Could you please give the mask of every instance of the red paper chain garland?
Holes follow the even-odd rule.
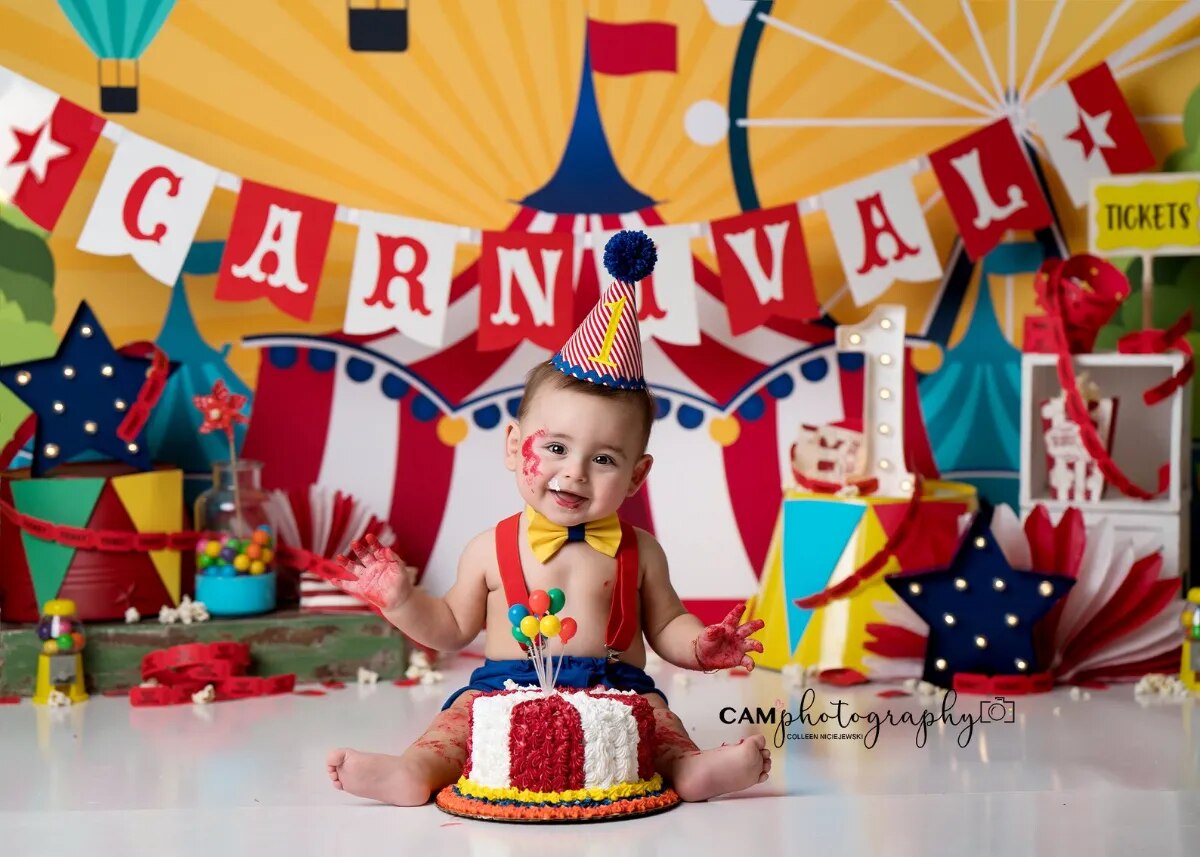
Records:
[[[1048,314],[1046,318],[1033,320],[1027,331],[1028,347],[1046,347],[1057,356],[1056,371],[1064,394],[1066,415],[1077,425],[1085,449],[1111,484],[1126,496],[1144,500],[1154,499],[1166,491],[1169,485],[1169,464],[1160,468],[1158,489],[1152,493],[1129,479],[1110,456],[1090,419],[1087,407],[1080,392],[1071,354],[1081,351],[1090,351],[1099,330],[1129,293],[1128,283],[1120,272],[1107,261],[1088,255],[1078,255],[1066,260],[1049,260],[1044,262],[1034,283],[1039,303]],[[1162,401],[1182,387],[1195,374],[1192,350],[1184,335],[1191,326],[1190,310],[1166,331],[1149,330],[1127,335],[1117,344],[1120,353],[1162,353],[1174,347],[1186,355],[1184,366],[1172,378],[1142,393],[1146,405],[1152,405]],[[1085,292],[1078,283],[1086,284],[1091,291]]]

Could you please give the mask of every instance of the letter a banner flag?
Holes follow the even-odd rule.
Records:
[[[303,321],[310,321],[336,211],[335,204],[249,181],[243,181],[224,254],[215,293],[217,300],[246,301],[266,297],[282,311]]]

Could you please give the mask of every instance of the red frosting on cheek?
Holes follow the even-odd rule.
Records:
[[[535,442],[547,433],[544,429],[539,429],[527,438],[522,445],[522,454],[523,458],[522,473],[528,485],[532,485],[536,477],[540,475],[540,469],[541,459],[534,449]]]

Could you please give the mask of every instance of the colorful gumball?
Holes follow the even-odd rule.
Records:
[[[255,532],[252,537],[253,542],[261,546],[265,546],[271,544],[271,536],[269,527],[265,525],[261,525]]]
[[[260,560],[263,549],[258,543],[251,543],[244,548],[244,552],[247,557],[252,560]]]
[[[197,558],[197,564],[200,569],[208,569],[214,562],[214,558],[202,552]]]
[[[254,560],[250,562],[249,571],[251,575],[259,575],[264,573],[266,569],[265,564],[260,560]]]
[[[208,541],[204,549],[205,554],[210,557],[215,558],[219,556],[221,552],[221,544],[217,541]]]
[[[513,626],[511,629],[512,635],[517,642],[523,645],[528,645],[531,641],[529,637],[523,633],[519,627]]]
[[[561,626],[560,620],[555,615],[547,615],[542,617],[539,624],[540,632],[548,638],[553,637],[559,633]]]
[[[519,624],[519,628],[524,635],[530,638],[535,637],[539,632],[539,620],[535,617],[531,615],[523,618]]]
[[[547,593],[543,590],[536,590],[529,595],[529,606],[532,613],[539,616],[545,613],[550,604],[550,599]]]
[[[244,572],[248,571],[251,565],[251,559],[244,554],[238,554],[233,561],[233,565],[236,570],[240,572]]]
[[[265,563],[270,563],[274,555],[272,550],[269,548],[263,548],[261,555],[261,560]]]
[[[73,643],[73,647],[76,651],[83,650],[85,643],[84,635],[80,632],[76,631],[70,635]]]
[[[43,642],[43,653],[51,655],[59,653],[59,646],[56,640],[50,639]]]
[[[70,651],[72,647],[73,641],[70,634],[62,634],[56,638],[56,641],[60,650]]]
[[[565,604],[565,595],[561,589],[554,588],[548,591],[549,603],[549,608],[548,612],[552,614],[556,614],[562,609]]]
[[[236,549],[226,546],[221,549],[219,555],[221,560],[230,564],[237,555]]]
[[[519,627],[522,620],[529,615],[529,608],[522,604],[518,604],[510,607],[507,614],[510,622],[514,627]]]
[[[561,620],[559,634],[564,645],[577,633],[577,622],[572,618],[568,617]]]
[[[226,564],[222,564],[216,567],[216,573],[218,577],[232,577],[236,576],[236,570],[232,565]]]
[[[44,642],[50,640],[54,636],[49,622],[43,621],[38,624],[37,629],[37,637]]]

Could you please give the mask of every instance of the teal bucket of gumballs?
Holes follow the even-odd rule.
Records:
[[[272,611],[276,607],[275,537],[266,515],[266,495],[261,488],[261,463],[240,460],[233,462],[221,462],[214,465],[213,486],[196,500],[196,527],[206,534],[196,545],[196,600],[203,603],[212,617],[232,617],[256,615]]]
[[[248,538],[236,538],[230,535],[223,535],[217,539],[201,539],[197,546],[196,600],[202,602],[212,617],[230,617],[256,615],[272,611],[276,605],[276,576],[271,564],[274,551],[274,541],[269,527],[263,524]]]

